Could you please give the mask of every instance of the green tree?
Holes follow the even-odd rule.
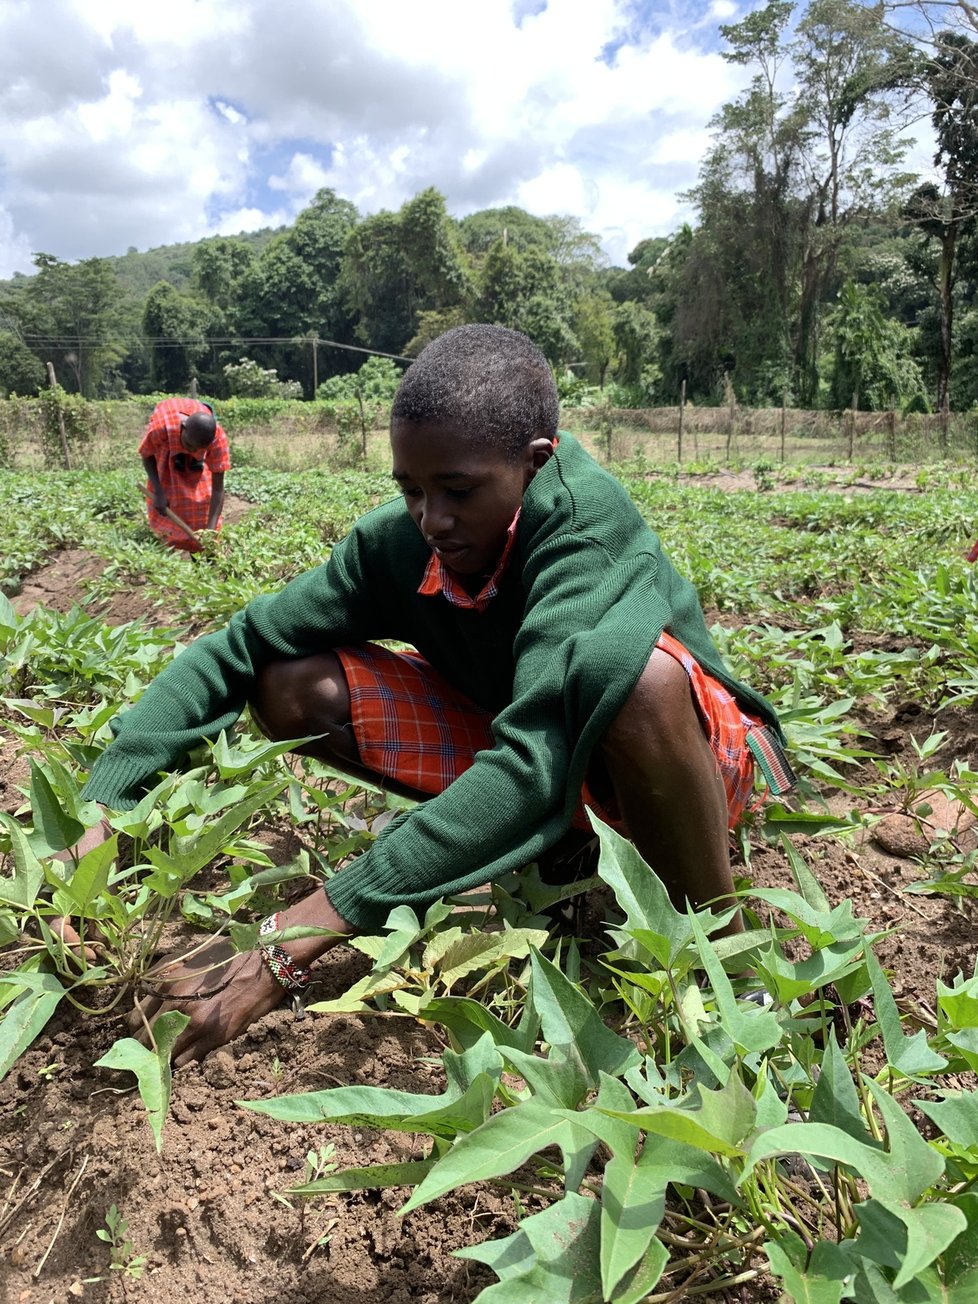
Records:
[[[922,376],[911,358],[907,327],[887,317],[882,309],[880,293],[873,286],[861,286],[848,279],[839,291],[837,308],[830,321],[835,343],[832,399],[834,407],[877,410],[904,406],[910,399],[923,392]]]
[[[200,242],[193,247],[191,257],[193,270],[191,283],[194,291],[224,313],[228,313],[234,306],[243,280],[253,270],[256,260],[252,247],[237,238],[215,237]]]
[[[307,341],[316,337],[347,342],[351,339],[351,324],[341,292],[340,279],[347,243],[358,223],[356,206],[324,188],[297,218],[293,227],[269,241],[256,262],[243,270],[234,304],[227,314],[239,337],[268,338],[277,341],[264,346],[249,345],[253,352],[263,354],[263,361],[280,375],[301,380],[309,396],[313,391],[313,350]],[[331,355],[324,365],[342,367]]]
[[[173,394],[185,391],[196,372],[197,363],[206,350],[205,327],[209,310],[206,304],[180,292],[167,282],[161,281],[149,292],[144,305],[142,325],[150,357],[150,373],[154,388]]]
[[[396,215],[385,210],[365,220],[352,232],[347,243],[341,279],[342,293],[357,322],[356,335],[362,342],[381,351],[400,354],[417,333],[422,312],[465,311],[473,293],[471,275],[455,222],[446,211],[444,197],[431,187],[405,203]]]
[[[92,397],[101,393],[110,368],[122,360],[126,349],[115,322],[122,295],[117,277],[106,259],[90,258],[71,265],[43,252],[33,255],[37,273],[18,282],[15,293],[3,303],[4,311],[17,325],[21,336],[43,362],[52,361],[64,389]]]
[[[792,35],[793,6],[786,0],[774,0],[736,24],[720,27],[728,45],[725,58],[755,71],[749,88],[738,100],[725,106],[714,122],[715,139],[693,193],[701,219],[687,263],[689,309],[677,311],[678,351],[690,355],[700,386],[710,365],[715,376],[723,356],[736,358],[739,392],[756,401],[778,399],[787,385],[801,402],[812,405],[818,400],[821,319],[837,288],[839,260],[853,229],[866,213],[883,209],[907,182],[898,167],[903,148],[895,132],[897,99],[913,68],[908,47],[854,0],[812,0]]]
[[[636,302],[625,302],[616,307],[613,324],[619,359],[615,378],[624,385],[641,386],[647,394],[655,380],[659,379],[660,373],[656,363],[659,332],[655,316],[646,306]]]
[[[937,35],[934,57],[927,65],[926,86],[934,106],[932,118],[938,145],[933,159],[944,180],[941,187],[929,182],[917,188],[904,211],[925,236],[937,246],[935,277],[939,306],[940,340],[937,379],[937,410],[949,412],[954,340],[955,283],[957,272],[957,252],[961,238],[974,231],[978,217],[978,43],[961,33],[948,30]]]
[[[572,305],[567,299],[559,266],[552,256],[535,247],[520,251],[500,238],[488,253],[483,269],[481,291],[475,307],[476,316],[480,320],[523,332],[534,340],[554,367],[575,359],[578,345],[570,320]]]
[[[0,332],[0,393],[7,395],[33,396],[44,386],[46,380],[45,369],[42,363],[27,347],[16,333],[6,330]]]
[[[616,356],[615,315],[615,304],[606,290],[581,297],[574,306],[573,328],[580,347],[582,361],[586,362],[587,378],[603,389],[608,372]]]

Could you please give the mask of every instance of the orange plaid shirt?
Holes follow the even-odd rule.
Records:
[[[213,442],[207,447],[192,454],[185,452],[180,437],[182,418],[198,412],[211,412],[207,404],[188,398],[175,398],[162,401],[153,411],[138,450],[140,457],[154,457],[159,478],[169,506],[193,531],[207,527],[214,473],[230,470],[229,448],[226,434],[218,423]],[[147,507],[150,527],[172,547],[192,547],[190,540],[165,516],[157,512],[149,500]],[[147,496],[151,497],[152,490],[147,483]]]

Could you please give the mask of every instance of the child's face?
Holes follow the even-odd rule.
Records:
[[[394,421],[392,428],[393,476],[405,498],[406,506],[429,546],[445,566],[458,575],[473,577],[492,572],[504,546],[507,532],[531,478],[554,451],[549,439],[532,440],[514,462],[496,450],[471,443],[439,424]]]

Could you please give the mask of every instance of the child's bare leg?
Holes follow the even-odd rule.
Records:
[[[339,658],[331,651],[309,657],[273,662],[259,674],[250,707],[252,716],[265,735],[274,740],[322,735],[295,750],[300,754],[313,756],[356,778],[361,778],[406,796],[423,799],[425,795],[373,772],[362,764],[351,722],[352,711],[349,690]]]
[[[693,701],[689,679],[681,665],[667,653],[656,648],[623,709],[603,738],[601,754],[610,775],[619,807],[640,855],[652,866],[665,885],[675,906],[684,911],[687,898],[694,906],[731,896],[733,886],[729,858],[726,800],[722,780]],[[741,931],[742,923],[738,914],[725,931]]]

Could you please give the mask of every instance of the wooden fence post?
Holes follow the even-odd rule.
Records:
[[[677,461],[681,463],[682,459],[684,419],[684,413],[686,397],[686,379],[684,378],[681,382],[679,414],[677,456]]]
[[[60,401],[60,397],[56,392],[54,396],[57,408],[60,438],[66,469],[71,469],[71,462],[62,407]],[[56,391],[58,387],[53,363],[49,361],[46,363],[50,388]]]
[[[787,392],[784,391],[780,419],[780,459],[783,465],[786,455],[785,447],[786,425]]]
[[[896,434],[897,422],[895,409],[891,409],[888,416],[889,436],[889,456],[891,461],[895,462],[897,458],[897,445]]]
[[[724,388],[728,403],[728,421],[725,458],[729,461],[734,430],[736,398],[729,371],[724,371]]]

